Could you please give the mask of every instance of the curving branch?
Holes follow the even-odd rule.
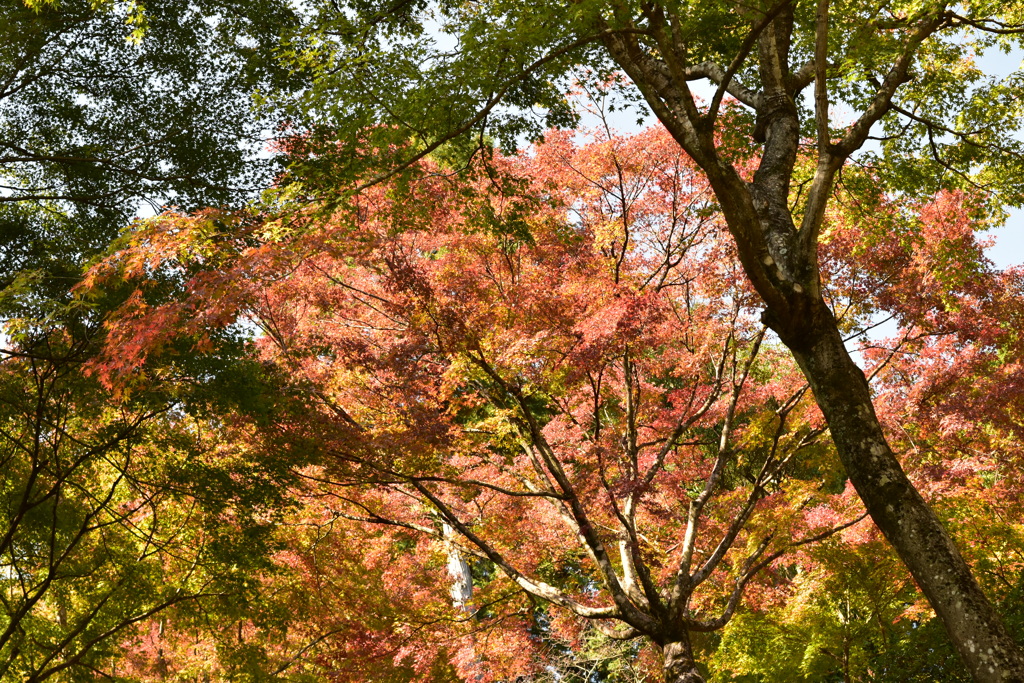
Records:
[[[632,625],[631,620],[621,613],[617,605],[596,607],[585,605],[574,600],[555,587],[542,581],[531,579],[511,565],[503,555],[480,537],[455,515],[451,508],[427,487],[421,483],[413,482],[412,486],[424,496],[435,508],[442,518],[477,548],[523,590],[537,597],[570,610],[579,616],[589,619],[604,619],[615,618],[624,620]],[[641,623],[651,619],[640,619]]]
[[[702,79],[706,79],[718,86],[719,90],[732,96],[741,103],[756,110],[761,108],[763,104],[762,96],[759,91],[744,86],[735,76],[738,66],[733,68],[739,60],[732,62],[728,70],[718,63],[707,61],[685,67],[684,72],[686,79],[690,81]],[[750,34],[754,40],[764,27],[758,26]],[[722,97],[718,97],[719,102]]]
[[[623,588],[604,544],[598,536],[595,527],[588,517],[575,489],[550,445],[547,441],[521,390],[516,386],[506,381],[485,359],[479,347],[475,353],[467,353],[468,357],[506,392],[517,404],[527,427],[530,439],[546,471],[562,493],[568,510],[579,529],[578,537],[582,544],[590,549],[603,578],[605,584],[622,616],[628,623],[653,625],[652,618],[635,606]]]

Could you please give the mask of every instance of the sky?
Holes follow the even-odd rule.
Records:
[[[998,268],[1004,269],[1011,266],[1024,264],[1024,210],[1015,209],[1003,227],[991,231],[990,235],[995,238],[995,243],[988,251],[988,255]],[[1000,74],[1005,76],[1021,66],[1024,59],[1024,52],[1016,50],[1007,55],[994,49],[978,58],[979,65],[987,72]]]

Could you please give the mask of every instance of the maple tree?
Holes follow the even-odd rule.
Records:
[[[630,77],[626,89],[641,98],[705,174],[736,245],[736,257],[765,306],[764,319],[788,347],[810,383],[846,471],[870,513],[935,608],[976,680],[1024,680],[1024,655],[1002,625],[950,535],[909,480],[880,423],[865,376],[851,358],[822,288],[818,241],[839,172],[881,128],[881,154],[859,154],[876,167],[875,179],[911,198],[941,189],[987,187],[992,202],[1019,203],[1021,143],[1009,132],[1019,130],[1019,77],[988,78],[971,59],[993,45],[1010,49],[1022,33],[1018,3],[829,2],[703,3],[693,6],[669,2],[551,2],[540,8],[497,0],[485,3],[316,4],[289,57],[297,69],[306,69],[312,83],[292,105],[290,122],[300,139],[291,168],[291,194],[317,200],[393,178],[441,147],[454,156],[477,154],[491,134],[511,149],[520,135],[538,135],[545,125],[566,125],[574,120],[566,94],[575,78],[603,80],[617,68]],[[734,163],[730,149],[758,149],[760,158],[752,176]],[[722,117],[725,96],[738,100],[747,117]],[[693,81],[709,81],[714,94],[705,103],[689,87]],[[812,163],[797,163],[810,150]]]
[[[290,377],[294,389],[277,400],[295,405],[268,425],[274,449],[317,454],[302,472],[308,482],[303,517],[332,530],[317,535],[318,550],[296,545],[291,556],[316,587],[306,637],[340,660],[392,656],[423,676],[441,666],[436,643],[462,643],[447,655],[461,677],[524,675],[543,660],[542,638],[579,640],[583,630],[614,639],[645,638],[658,646],[666,680],[702,680],[691,638],[726,626],[741,604],[746,586],[767,571],[753,602],[767,606],[785,595],[787,581],[769,568],[788,553],[858,521],[857,506],[839,475],[821,418],[796,367],[769,342],[706,182],[662,128],[630,138],[607,135],[577,146],[571,133],[554,133],[530,154],[489,160],[471,184],[428,163],[415,180],[368,190],[326,217],[304,210],[275,218],[214,213],[154,218],[127,235],[125,244],[89,274],[90,288],[127,279],[139,287],[108,323],[110,349],[93,370],[112,387],[140,382],[139,369],[178,363],[181,339],[211,349],[210,332],[238,322],[259,327],[258,356]],[[405,600],[417,647],[383,638],[368,646],[368,612],[385,622],[398,595]],[[846,296],[853,329],[878,308],[846,282],[836,264],[836,304]],[[452,553],[487,573],[471,590],[449,591]],[[371,571],[380,566],[383,586],[364,579],[356,597],[332,587]],[[382,528],[361,538],[360,560],[345,549],[358,523]],[[473,638],[476,621],[502,637]],[[353,608],[353,600],[376,605],[371,611]]]
[[[330,203],[390,178],[419,173],[417,161],[435,152],[452,168],[468,157],[487,155],[492,134],[508,148],[549,124],[570,125],[575,118],[564,93],[576,78],[603,83],[617,67],[631,78],[622,88],[644,100],[700,169],[735,243],[721,255],[739,263],[766,308],[764,319],[791,350],[822,409],[846,470],[873,518],[927,595],[972,674],[978,681],[1024,678],[1022,658],[949,535],[901,467],[893,450],[932,462],[939,474],[922,480],[912,458],[903,464],[926,494],[992,479],[984,494],[1013,493],[1007,464],[985,464],[1015,452],[1017,408],[994,398],[1016,387],[1014,278],[980,277],[974,290],[958,277],[986,274],[973,263],[957,263],[957,252],[973,254],[956,207],[971,204],[954,192],[927,205],[916,203],[937,190],[986,188],[989,203],[1019,203],[1018,78],[988,79],[970,58],[991,47],[1013,47],[1021,30],[1015,3],[818,3],[757,5],[646,3],[571,3],[526,9],[515,3],[437,4],[307,3],[301,17],[274,12],[260,39],[290,33],[281,51],[293,72],[309,79],[300,93],[283,88],[292,165],[278,196]],[[209,154],[176,154],[199,136],[221,132],[216,125],[183,134],[148,116],[161,109],[109,74],[102,54],[126,56],[131,67],[113,75],[155,80],[147,65],[166,65],[156,43],[125,43],[121,19],[146,17],[126,3],[56,7],[15,2],[4,6],[13,39],[6,40],[4,111],[3,207],[5,272],[35,275],[3,282],[14,308],[40,308],[40,296],[62,299],[84,256],[102,246],[113,222],[97,202],[110,199],[122,209],[141,194],[170,189],[206,197],[193,162]],[[879,229],[899,228],[908,211],[934,212],[914,257],[887,242],[895,267],[883,278],[915,284],[900,290],[851,276],[853,284],[888,291],[889,300],[864,298],[867,309],[893,307],[904,298],[918,307],[897,313],[907,335],[877,378],[893,380],[878,404],[843,344],[848,325],[834,305],[822,239],[840,173],[880,128],[880,152],[858,154],[872,169],[867,180],[894,190],[871,217]],[[224,14],[191,2],[186,23],[170,7],[149,3],[156,26],[211,30]],[[140,159],[122,145],[139,128],[154,132],[157,154]],[[969,452],[987,454],[971,478],[943,463]],[[50,76],[53,72],[117,83],[106,94]],[[1008,574],[998,556],[979,563],[983,576]],[[209,109],[230,125],[245,118],[212,100]],[[124,333],[127,365],[140,359],[141,344]],[[710,80],[714,94],[702,102],[688,84]],[[725,97],[734,98],[746,115],[724,116]],[[230,48],[252,56],[251,43],[229,37]],[[206,54],[192,44],[169,61]],[[211,293],[235,293],[229,283],[210,281]],[[691,656],[680,645],[677,668],[691,668]],[[14,368],[22,352],[12,348],[3,356]],[[219,137],[211,147],[240,159]],[[861,251],[849,263],[870,263],[872,253]],[[755,166],[736,150],[758,152]],[[251,82],[227,76],[226,86]],[[53,66],[66,56],[74,67]],[[132,300],[141,317],[146,302]],[[216,327],[223,318],[202,318]]]

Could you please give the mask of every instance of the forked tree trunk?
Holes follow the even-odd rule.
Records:
[[[760,171],[765,177],[747,185],[736,173],[709,163],[705,167],[737,245],[744,270],[766,304],[765,319],[791,351],[808,380],[828,424],[840,458],[867,511],[899,555],[943,623],[952,642],[974,679],[981,683],[1024,682],[1024,655],[987,599],[946,530],[911,483],[886,440],[874,409],[866,377],[847,352],[834,316],[819,294],[813,294],[819,279],[814,243],[802,244],[786,201],[790,181],[785,159],[768,158],[768,144]],[[769,137],[796,142],[799,129],[793,117],[779,116],[791,124],[789,133],[769,131]],[[685,149],[685,134],[675,135]],[[783,173],[773,172],[772,164],[782,167]],[[672,132],[671,120],[662,119]]]
[[[1018,648],[971,574],[969,567],[941,523],[907,477],[886,440],[872,404],[868,382],[847,351],[831,313],[820,299],[810,323],[804,326],[801,338],[784,338],[806,376],[828,424],[839,455],[852,482],[871,517],[901,557],[948,631],[951,639],[977,681],[1024,681],[1024,665]]]
[[[683,641],[671,642],[662,646],[664,679],[665,683],[704,683],[704,679],[699,672],[693,657],[692,648],[687,635]]]

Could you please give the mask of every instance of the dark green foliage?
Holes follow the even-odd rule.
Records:
[[[235,206],[265,187],[272,177],[272,159],[261,153],[268,130],[274,126],[268,110],[258,111],[253,97],[260,91],[289,92],[288,73],[275,66],[274,55],[279,36],[294,26],[295,18],[287,3],[271,0],[252,2],[178,2],[174,0],[147,2],[68,0],[57,3],[4,0],[0,3],[0,288],[6,288],[19,277],[32,277],[31,290],[42,298],[66,298],[84,262],[104,249],[137,211],[171,205],[187,210],[205,206]]]

